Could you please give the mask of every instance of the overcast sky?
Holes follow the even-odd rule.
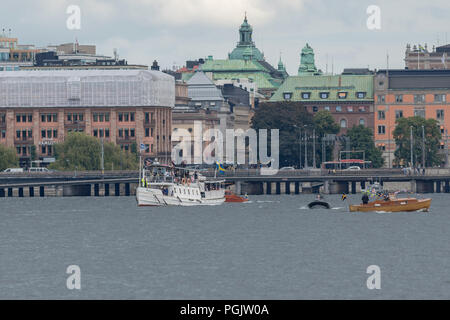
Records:
[[[96,44],[98,53],[112,56],[113,48],[117,48],[120,56],[130,63],[150,65],[155,58],[163,68],[170,68],[174,65],[183,66],[186,60],[212,55],[216,58],[226,58],[238,40],[238,30],[246,10],[249,22],[253,27],[253,38],[258,48],[264,52],[267,62],[277,65],[280,52],[290,74],[296,74],[299,65],[301,48],[308,42],[315,50],[317,67],[325,71],[328,57],[328,72],[334,60],[334,72],[340,72],[346,67],[386,68],[386,54],[389,53],[389,64],[391,68],[404,68],[404,52],[407,43],[428,45],[429,50],[435,44],[443,45],[447,36],[450,44],[450,0],[370,0],[205,0],[22,0],[10,1],[2,0],[2,9],[0,13],[1,28],[11,28],[13,36],[18,37],[21,44],[34,44],[41,46],[71,42],[77,37],[80,44]],[[369,30],[366,25],[368,15],[365,11],[369,5],[378,5],[381,10],[381,30]],[[68,5],[78,5],[81,10],[81,30],[69,30],[66,26]]]

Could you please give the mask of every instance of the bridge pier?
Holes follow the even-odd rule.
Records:
[[[438,180],[436,182],[436,188],[435,192],[437,193],[441,193],[441,182],[442,181]]]
[[[116,198],[118,196],[120,196],[120,185],[119,183],[115,183],[115,194]]]
[[[296,195],[300,194],[300,184],[297,180],[295,183],[295,193]]]
[[[351,184],[351,192],[352,194],[356,194],[356,181],[352,181]]]
[[[109,184],[105,184],[104,187],[104,195],[106,196],[110,196],[110,188],[109,190],[110,185]]]
[[[45,195],[45,190],[44,186],[40,186],[39,189],[39,195],[40,197],[44,197]]]
[[[290,187],[290,182],[286,182],[285,185],[285,194],[289,195],[291,194]]]
[[[448,180],[446,180],[445,183],[444,192],[446,193],[450,193],[450,184]]]
[[[99,184],[94,184],[93,193],[94,193],[93,196],[98,197],[99,197]],[[92,184],[91,186],[91,196],[92,194]]]
[[[281,194],[281,184],[280,182],[276,182],[276,194],[279,195]]]
[[[8,188],[8,197],[13,197],[13,188]]]
[[[1,188],[0,189],[0,198],[6,197],[5,196],[5,189]]]
[[[19,187],[18,190],[18,197],[24,197],[24,192],[23,187]]]

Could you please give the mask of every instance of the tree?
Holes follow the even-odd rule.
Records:
[[[301,165],[301,160],[299,159],[300,151],[300,135],[302,128],[306,125],[312,126],[313,122],[312,116],[303,105],[293,102],[281,102],[279,103],[260,103],[259,107],[256,111],[252,119],[252,128],[257,130],[262,129],[279,129],[279,142],[280,166]],[[268,147],[270,151],[270,138]]]
[[[424,126],[425,140],[425,167],[439,166],[442,162],[442,155],[438,154],[440,143],[442,137],[440,131],[437,120],[431,119],[425,119],[421,117],[411,117],[409,118],[401,118],[396,121],[396,127],[393,134],[397,148],[394,154],[395,156],[394,163],[397,165],[410,165],[411,151],[411,128],[412,126],[413,138],[413,149],[414,163],[417,167],[418,164],[423,165],[422,161],[423,135],[422,126]]]
[[[51,164],[49,168],[60,170],[101,170],[101,143],[99,139],[82,133],[69,133],[64,142],[55,145],[55,163]],[[104,143],[104,166],[105,170],[110,170],[113,168],[120,169],[137,169],[138,163],[133,155],[123,151],[116,145],[109,143]]]
[[[358,151],[360,150],[365,151],[365,161],[371,161],[374,168],[378,168],[383,166],[384,160],[381,150],[376,147],[374,143],[374,139],[372,130],[362,125],[358,125],[353,127],[347,131],[347,137],[349,138],[350,146],[351,150]],[[351,158],[363,159],[363,154],[359,154],[355,153]]]
[[[318,144],[319,148],[316,148],[317,152],[316,156],[316,160],[320,163],[322,158],[327,162],[327,159],[332,159],[333,149],[333,145],[322,145],[322,141],[326,135],[333,134],[338,134],[340,130],[340,126],[336,123],[332,115],[328,110],[322,110],[317,112],[314,116],[314,124],[315,132],[318,137]],[[325,157],[322,157],[322,150],[323,152],[322,146],[326,147],[325,148]]]
[[[8,168],[13,167],[17,167],[19,162],[15,150],[12,148],[7,147],[1,144],[0,145],[0,171],[2,171]]]

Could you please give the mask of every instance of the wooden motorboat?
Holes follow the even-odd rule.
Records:
[[[405,198],[392,198],[394,199],[382,200],[377,200],[366,204],[354,205],[349,205],[350,212],[404,212],[423,211],[427,212],[430,207],[432,199],[428,198],[427,199]]]
[[[228,190],[226,190],[225,193],[225,202],[230,202],[239,203],[246,202],[249,200],[247,196],[242,197]]]
[[[308,207],[311,209],[329,209],[331,208],[329,204],[327,202],[319,200],[316,200],[308,204]]]

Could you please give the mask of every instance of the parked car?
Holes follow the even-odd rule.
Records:
[[[29,172],[31,173],[36,172],[49,172],[51,171],[44,167],[31,167],[33,168],[29,168],[28,171]]]
[[[283,167],[278,170],[280,171],[293,171],[296,169],[293,167]]]
[[[23,173],[24,171],[24,169],[22,168],[8,168],[6,169],[2,172],[15,173]]]
[[[344,170],[347,171],[358,171],[362,169],[358,166],[351,166],[348,168]]]

